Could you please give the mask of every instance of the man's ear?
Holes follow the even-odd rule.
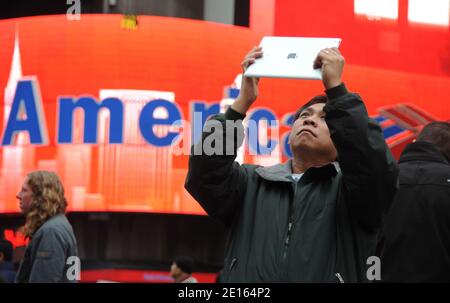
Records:
[[[2,252],[0,252],[0,262],[3,262],[4,260],[4,253]]]

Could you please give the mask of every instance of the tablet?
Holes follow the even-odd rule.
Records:
[[[260,44],[264,53],[262,57],[255,60],[255,63],[249,66],[243,76],[249,77],[291,78],[304,79],[322,79],[322,74],[321,69],[313,69],[314,61],[320,51],[325,48],[339,47],[341,40],[340,38],[320,38],[298,37],[279,37],[267,36],[262,39]]]

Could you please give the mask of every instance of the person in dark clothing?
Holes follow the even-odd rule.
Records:
[[[4,239],[0,239],[0,279],[2,282],[9,283],[13,283],[15,279],[16,273],[14,269],[14,265],[12,261],[13,255],[13,246],[11,242],[7,240]]]
[[[79,275],[79,267],[78,273],[67,270],[78,263],[72,261],[73,257],[77,258],[77,251],[76,240],[71,226],[64,214],[66,209],[67,204],[64,194],[64,189],[57,175],[51,172],[43,171],[36,171],[28,174],[17,197],[19,199],[22,212],[26,217],[26,221],[23,232],[26,237],[31,239],[27,247],[16,277],[16,282],[75,282]]]
[[[242,144],[243,134],[242,119],[257,97],[259,79],[243,77],[239,97],[224,114],[218,114],[207,121],[200,142],[193,146],[185,187],[211,217],[223,223],[229,230],[225,261],[221,282],[367,282],[367,258],[375,254],[376,242],[382,218],[395,192],[398,168],[384,140],[381,129],[375,121],[369,118],[364,103],[358,95],[348,92],[341,79],[344,63],[344,59],[337,48],[320,50],[314,65],[321,68],[326,96],[318,96],[300,108],[296,113],[289,140],[294,157],[285,163],[267,167],[235,163],[236,149]],[[243,71],[258,58],[262,56],[262,48],[253,48],[241,64]],[[211,137],[222,139],[220,143],[215,142],[214,148],[223,146],[223,153],[202,152]]]
[[[433,122],[424,127],[414,143],[409,144],[402,153],[399,160],[400,173],[399,178],[399,189],[392,202],[392,206],[386,217],[380,244],[381,250],[381,281],[386,282],[450,282],[450,122]]]

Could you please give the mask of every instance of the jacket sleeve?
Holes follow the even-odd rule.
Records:
[[[381,128],[375,120],[369,118],[365,105],[359,96],[348,92],[343,84],[339,86],[326,91],[329,100],[324,109],[326,115],[325,119],[330,131],[331,138],[337,150],[339,163],[343,177],[343,195],[352,217],[363,227],[371,231],[377,231],[380,227],[382,218],[389,208],[396,190],[398,174],[398,167],[384,139]]]
[[[62,238],[55,230],[47,229],[40,235],[40,239],[36,243],[33,254],[34,254],[35,258],[31,269],[29,281],[31,283],[50,283],[61,282],[64,280],[63,275],[67,274],[64,271],[66,259],[64,245]]]
[[[203,130],[202,137],[200,141],[192,147],[189,162],[188,174],[186,179],[185,186],[187,190],[200,204],[209,216],[221,222],[227,226],[229,225],[241,203],[247,182],[247,175],[246,171],[239,163],[235,161],[237,149],[242,145],[244,134],[244,130],[242,122],[245,116],[229,108],[225,114],[218,114],[207,121]]]

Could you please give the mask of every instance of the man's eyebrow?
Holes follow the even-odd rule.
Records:
[[[305,109],[299,114],[303,114],[304,112],[308,112],[309,113],[313,112],[313,109],[310,107],[309,107]]]
[[[314,114],[316,112],[320,115],[325,114],[325,110],[324,112],[323,108],[318,111],[314,110],[312,104],[311,106],[304,109],[300,112],[299,116],[306,112],[309,114]]]

